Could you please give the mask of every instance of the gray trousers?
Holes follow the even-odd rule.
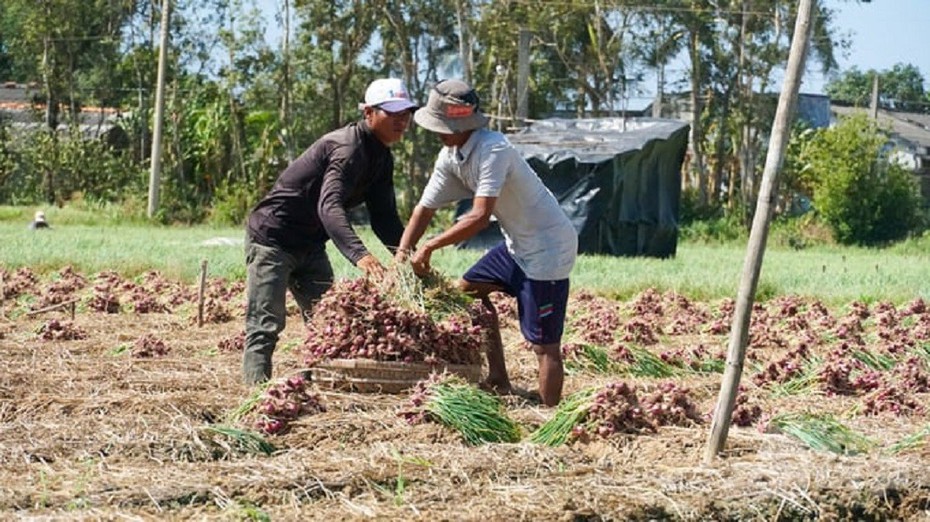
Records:
[[[301,310],[302,318],[307,319],[313,305],[333,283],[334,274],[323,244],[301,256],[296,256],[281,249],[262,245],[253,242],[247,237],[245,241],[245,249],[247,269],[247,300],[245,345],[242,368],[244,381],[249,384],[267,381],[272,377],[272,356],[280,334],[286,324],[286,292],[290,291]]]

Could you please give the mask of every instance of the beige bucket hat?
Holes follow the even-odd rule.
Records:
[[[414,120],[420,126],[430,131],[442,134],[455,134],[469,131],[485,127],[490,119],[480,111],[480,100],[475,90],[467,84],[459,80],[450,79],[441,81],[434,86],[429,95],[426,105],[417,110],[414,114]]]

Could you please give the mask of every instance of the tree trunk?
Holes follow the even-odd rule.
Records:
[[[708,182],[704,159],[703,144],[704,134],[701,123],[701,115],[703,111],[703,101],[700,94],[702,88],[701,77],[701,64],[699,52],[699,35],[697,30],[692,30],[689,35],[690,40],[691,72],[690,78],[691,82],[691,90],[690,97],[692,112],[692,119],[690,132],[691,150],[691,160],[690,164],[691,186],[697,188],[701,205],[708,205]]]
[[[723,180],[723,175],[727,160],[726,147],[726,125],[729,118],[730,110],[730,102],[728,96],[724,96],[720,110],[720,115],[718,119],[718,128],[715,141],[715,155],[713,168],[710,177],[709,185],[712,187],[721,187]],[[719,190],[714,189],[709,195],[709,202],[713,205],[719,203]]]

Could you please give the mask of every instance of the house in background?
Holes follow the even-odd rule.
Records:
[[[652,116],[652,103],[651,99],[645,98],[630,98],[622,100],[619,107],[613,110],[589,111],[585,114],[584,118],[640,118]],[[566,106],[560,106],[547,113],[542,115],[540,119],[552,119],[556,118],[567,119],[580,118],[578,112],[575,108]]]
[[[930,204],[930,115],[926,114],[890,111],[880,109],[874,112],[878,126],[888,132],[889,140],[887,147],[890,153],[890,158],[915,174],[920,187],[925,205]],[[839,118],[857,115],[869,115],[871,111],[867,108],[846,106],[834,104],[831,108],[834,124]]]
[[[832,121],[830,100],[828,96],[819,94],[799,93],[796,114],[797,119],[811,128],[822,128],[829,127]],[[661,118],[669,118],[684,121],[689,123],[693,121],[693,111],[691,105],[690,92],[686,91],[680,93],[666,94],[661,109]],[[778,99],[777,93],[757,95],[767,101],[765,113],[769,121],[774,115],[777,107]],[[650,105],[646,110],[651,114],[652,106]]]
[[[39,89],[33,84],[21,84],[13,82],[0,83],[0,124],[8,128],[13,138],[46,129],[43,110],[43,100],[38,95]],[[84,139],[98,139],[117,149],[125,149],[129,147],[129,136],[123,126],[123,116],[117,109],[100,107],[82,107],[77,117],[77,124]],[[57,129],[60,134],[68,135],[70,118],[62,117]]]
[[[890,157],[915,174],[925,205],[930,206],[930,115],[883,110],[877,110],[877,124],[889,133],[889,142],[887,146]],[[801,93],[798,98],[797,119],[812,128],[825,128],[835,125],[840,118],[858,114],[869,114],[869,108],[839,105],[831,102],[827,95]],[[667,94],[662,107],[662,116],[692,122],[693,114],[690,103],[690,92]],[[771,114],[774,114],[777,98],[777,94],[771,94]]]

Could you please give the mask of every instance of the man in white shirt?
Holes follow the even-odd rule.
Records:
[[[577,255],[577,233],[556,199],[503,134],[487,129],[488,118],[481,112],[479,98],[471,87],[459,80],[443,80],[432,89],[427,104],[415,112],[414,119],[418,125],[437,134],[444,145],[438,156],[432,174],[403,234],[397,256],[401,262],[408,257],[416,273],[423,274],[430,270],[430,258],[433,251],[468,239],[487,227],[492,217],[498,219],[505,241],[490,251],[465,273],[459,284],[463,290],[480,298],[494,319],[491,345],[488,349],[489,385],[506,394],[510,389],[496,311],[488,297],[491,292],[501,291],[517,298],[521,332],[536,354],[539,365],[539,393],[544,405],[555,406],[560,402],[564,375],[561,353],[561,341],[569,289],[569,277]],[[472,209],[440,234],[417,246],[438,207],[468,198],[472,199]]]

